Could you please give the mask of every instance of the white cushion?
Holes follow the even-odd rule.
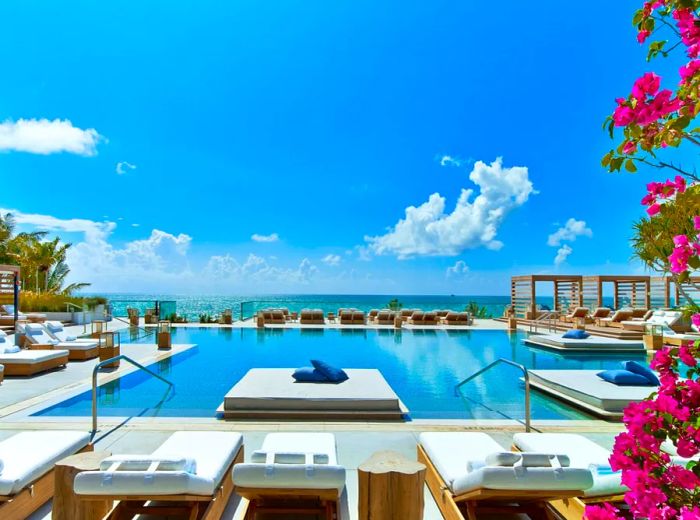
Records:
[[[455,495],[478,489],[511,490],[582,490],[591,487],[593,481],[591,473],[588,469],[576,468],[524,467],[481,466],[470,472],[465,468],[470,465],[477,467],[473,462],[477,461],[485,463],[486,456],[491,453],[504,450],[494,440],[484,433],[461,432],[427,432],[420,435],[420,442],[438,472]]]
[[[46,321],[45,324],[49,331],[54,332],[58,332],[63,330],[64,329],[63,324],[59,321]]]
[[[485,462],[485,466],[498,466],[511,467],[515,465],[521,465],[527,467],[552,467],[552,456],[557,459],[555,463],[563,467],[570,467],[570,460],[568,456],[564,454],[559,455],[555,454],[532,452],[522,453],[510,451],[505,451],[501,452],[496,452],[486,455]]]
[[[0,338],[5,338],[7,337],[7,333],[3,330],[0,329]]]
[[[192,459],[196,465],[196,475],[183,471],[89,471],[78,474],[73,482],[76,494],[101,495],[145,495],[149,496],[191,494],[206,496],[213,495],[225,477],[227,469],[233,461],[243,442],[241,434],[232,432],[177,431],[150,455],[156,458],[178,459],[183,458]]]
[[[68,350],[28,350],[24,349],[14,353],[0,353],[0,362],[6,365],[15,364],[34,364],[62,357],[68,355]]]
[[[0,459],[5,464],[0,477],[0,495],[14,495],[53,468],[54,464],[64,458],[77,452],[89,443],[89,433],[75,431],[34,431],[20,433],[0,442]]]
[[[310,463],[285,463],[276,458],[273,463],[257,462],[238,464],[234,467],[232,476],[235,486],[246,487],[274,489],[288,489],[292,488],[311,489],[336,489],[340,493],[345,486],[346,474],[345,468],[337,464],[335,437],[329,433],[274,433],[266,435],[261,451],[270,454],[285,453],[304,453]],[[318,455],[325,456],[327,463],[319,463],[323,458]]]
[[[0,346],[0,353],[9,354],[11,354],[16,353],[20,351],[20,347],[16,345],[12,345],[8,344],[4,346]]]
[[[513,438],[514,446],[523,451],[535,451],[550,450],[569,455],[571,467],[588,468],[592,466],[609,467],[610,452],[591,440],[579,434],[559,433],[516,433]],[[621,473],[599,475],[593,471],[593,485],[584,491],[585,496],[600,496],[622,494],[628,489],[621,484]]]
[[[156,457],[152,455],[116,455],[107,458],[100,462],[100,471],[107,471],[115,467],[120,471],[145,471],[151,468],[155,471],[182,471],[187,473],[196,474],[196,460],[182,457],[175,458],[169,457]]]
[[[80,351],[93,349],[98,346],[96,342],[71,341],[69,342],[57,342],[53,345],[56,347],[67,350],[78,350]]]

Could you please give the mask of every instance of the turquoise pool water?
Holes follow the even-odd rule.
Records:
[[[99,416],[213,417],[225,394],[250,368],[277,368],[309,365],[309,360],[315,357],[345,368],[378,368],[410,411],[410,417],[416,419],[504,418],[499,412],[516,419],[524,418],[524,389],[517,369],[505,366],[496,368],[462,387],[465,398],[454,395],[454,388],[457,383],[494,360],[504,358],[538,369],[601,369],[617,367],[622,359],[643,359],[643,355],[625,354],[621,357],[597,355],[562,356],[555,353],[534,349],[521,343],[526,334],[501,331],[450,331],[438,330],[424,331],[301,329],[263,329],[174,328],[173,343],[198,344],[194,348],[153,364],[151,368],[173,382],[176,390],[169,394],[162,382],[139,371],[99,387]],[[532,415],[534,419],[580,419],[588,416],[546,396],[532,392]],[[88,391],[34,414],[38,416],[89,416],[91,412],[91,395]],[[144,349],[155,349],[151,339],[142,345]],[[128,335],[122,334],[122,342],[129,342]]]

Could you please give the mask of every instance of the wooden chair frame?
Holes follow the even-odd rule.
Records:
[[[120,520],[131,519],[140,514],[163,516],[174,515],[187,515],[188,520],[219,520],[223,513],[234,490],[231,474],[234,465],[244,461],[244,449],[242,445],[230,465],[226,468],[222,481],[212,496],[195,495],[158,495],[154,496],[138,495],[80,495],[81,500],[117,501],[116,505],[103,520]]]
[[[533,519],[549,519],[554,520],[557,516],[548,508],[548,502],[571,498],[581,494],[581,491],[570,491],[548,490],[541,491],[476,489],[455,496],[442,478],[422,446],[418,444],[417,451],[418,461],[426,465],[426,483],[445,520],[478,520],[477,511],[491,513],[526,513]]]
[[[323,514],[326,520],[338,519],[340,492],[336,489],[304,489],[298,488],[284,489],[236,487],[236,493],[250,501],[243,520],[255,520],[257,513],[272,514]]]
[[[54,489],[55,473],[53,468],[34,481],[15,495],[0,496],[0,517],[4,520],[24,520],[54,496]],[[78,452],[90,452],[94,449],[92,444],[89,444]]]

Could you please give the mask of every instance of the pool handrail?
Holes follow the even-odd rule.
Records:
[[[459,394],[460,389],[463,385],[484,373],[494,367],[502,363],[519,369],[523,374],[523,378],[525,386],[525,428],[526,432],[531,432],[530,390],[530,382],[528,369],[523,365],[504,358],[499,358],[499,359],[482,368],[459,383],[455,387],[455,394]]]
[[[99,369],[106,365],[111,364],[119,360],[123,360],[133,365],[138,369],[142,370],[166,383],[169,387],[173,388],[174,384],[168,380],[138,362],[127,356],[122,354],[99,362],[93,369],[92,376],[92,423],[91,440],[95,437],[97,431],[97,377]]]

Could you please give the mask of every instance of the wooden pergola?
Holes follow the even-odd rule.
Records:
[[[521,275],[511,277],[511,304],[515,317],[530,319],[536,316],[537,294],[536,294],[538,283],[553,283],[553,311],[563,312],[567,311],[569,306],[582,306],[582,291],[583,277],[578,275]]]
[[[661,277],[651,277],[652,304],[657,307],[670,308],[681,305],[687,301],[680,288],[673,280],[670,276],[665,276]],[[690,277],[687,283],[682,284],[683,291],[692,296],[696,301],[700,301],[700,290],[696,287],[700,286],[700,277]]]
[[[603,294],[604,284],[612,284],[613,288],[613,305],[614,309],[619,309],[621,305],[621,300],[628,300],[630,306],[634,308],[651,308],[651,280],[649,276],[622,275],[595,275],[595,276],[583,276],[583,305],[592,309],[596,307],[603,307]]]
[[[12,265],[4,265],[0,264],[0,305],[9,304],[14,305],[14,321],[17,321],[19,313],[20,276],[20,267]]]

